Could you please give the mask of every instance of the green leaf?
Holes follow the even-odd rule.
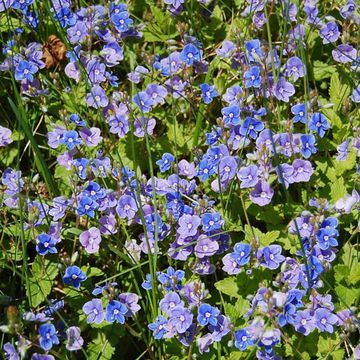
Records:
[[[331,190],[331,192],[330,193],[332,202],[334,203],[338,200],[344,197],[347,193],[343,177],[338,177],[330,184]]]
[[[331,76],[329,92],[330,99],[334,104],[334,110],[336,111],[340,110],[341,106],[346,98],[350,95],[351,90],[351,86],[344,81],[345,77],[344,79],[343,75],[340,79],[339,73],[335,72]]]
[[[101,332],[100,331],[97,337],[87,348],[88,360],[111,360],[113,355],[115,351],[115,349],[110,343],[105,334]]]
[[[324,79],[329,78],[336,72],[336,67],[334,66],[328,65],[328,64],[318,60],[315,60],[313,64],[313,73],[315,80],[320,81]]]
[[[215,286],[217,290],[218,290],[222,293],[228,295],[232,297],[239,298],[241,297],[239,293],[238,292],[238,286],[235,277],[229,277],[215,283]]]
[[[30,294],[27,290],[27,295],[29,299],[31,307],[36,307],[45,300],[50,293],[52,288],[53,281],[58,274],[59,270],[56,264],[51,262],[43,257],[37,256],[32,266],[32,274],[29,278],[29,288]]]
[[[230,317],[231,321],[234,323],[239,319],[246,313],[249,308],[249,304],[248,300],[245,299],[240,297],[234,304],[229,303],[225,303],[225,314]]]
[[[339,285],[335,286],[335,291],[339,300],[340,305],[343,307],[348,307],[352,306],[357,303],[358,300],[360,296],[359,290],[355,288],[342,285]]]
[[[342,360],[344,359],[344,349],[341,349],[340,346],[342,342],[340,339],[338,334],[331,334],[325,333],[327,334],[322,334],[319,336],[318,345],[318,350],[317,354],[319,359],[323,359]]]

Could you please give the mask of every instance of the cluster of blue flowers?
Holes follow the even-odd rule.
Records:
[[[240,15],[251,20],[256,35],[243,39],[223,40],[213,53],[195,36],[184,33],[179,43],[139,65],[133,65],[132,43],[142,39],[144,29],[125,3],[114,2],[78,8],[70,0],[52,1],[49,10],[53,20],[62,30],[68,46],[65,61],[52,74],[53,84],[46,77],[47,67],[41,43],[33,41],[23,43],[22,37],[40,26],[40,11],[31,0],[5,0],[0,3],[0,12],[15,13],[25,26],[11,33],[4,49],[0,71],[11,73],[26,104],[40,107],[46,115],[46,144],[55,161],[56,175],[64,180],[66,190],[56,196],[37,196],[31,180],[21,170],[9,167],[2,171],[0,197],[2,209],[12,214],[23,213],[24,228],[29,234],[29,246],[40,260],[56,262],[60,270],[62,298],[49,300],[47,306],[23,312],[22,319],[28,328],[37,329],[37,348],[21,334],[17,343],[6,342],[3,347],[6,359],[19,360],[29,351],[32,360],[53,360],[52,349],[64,343],[67,351],[80,351],[84,349],[83,329],[104,323],[125,325],[127,321],[136,321],[145,308],[140,308],[156,292],[156,316],[146,324],[156,341],[174,338],[183,346],[191,349],[195,343],[200,354],[211,351],[211,346],[227,338],[240,352],[256,346],[256,359],[282,359],[276,352],[291,326],[299,336],[306,336],[316,330],[323,333],[333,333],[336,326],[347,336],[359,329],[359,322],[351,308],[335,311],[332,295],[320,292],[324,287],[322,276],[331,270],[341,243],[340,217],[359,211],[360,195],[356,190],[333,203],[325,199],[312,199],[302,206],[306,209],[288,225],[288,236],[299,239],[298,250],[291,254],[278,241],[264,246],[256,236],[251,241],[233,236],[230,216],[222,204],[224,197],[240,196],[246,220],[251,228],[245,205],[255,207],[258,213],[271,203],[278,204],[283,194],[300,189],[301,183],[309,192],[319,163],[317,155],[324,153],[324,141],[329,137],[337,153],[332,160],[340,162],[360,155],[360,127],[354,122],[349,138],[330,138],[337,127],[328,110],[333,106],[301,94],[308,91],[308,67],[303,52],[308,46],[305,34],[307,27],[312,27],[324,46],[332,46],[332,59],[339,67],[356,72],[360,63],[356,48],[337,19],[321,15],[316,0],[307,0],[298,4],[281,0],[281,10],[286,22],[283,47],[273,46],[260,38],[259,31],[268,25],[267,7],[270,2],[249,0]],[[149,152],[149,143],[173,105],[179,106],[186,122],[195,108],[198,119],[210,118],[203,130],[204,144],[197,145],[192,154],[180,155],[177,148],[157,155],[147,172],[131,167],[126,159],[124,145],[145,144]],[[250,307],[244,316],[244,327],[234,326],[225,309],[212,302],[205,276],[214,274],[229,277],[244,273],[250,277],[254,269],[269,272],[274,279],[273,283],[260,283],[256,294],[246,294]],[[152,272],[143,275],[141,293],[121,292],[122,284],[101,281],[94,289],[83,265],[104,261],[106,270],[108,246],[113,246],[136,270],[148,262]],[[59,314],[72,319],[67,293],[62,290],[83,292],[82,306],[71,311],[81,313],[78,324],[64,328],[53,320]],[[360,24],[357,2],[349,0],[337,12],[347,27]],[[61,104],[63,109],[55,116],[49,112],[54,88],[68,98],[75,97],[76,107]],[[165,0],[164,12],[168,11],[174,21],[188,8],[186,0]],[[229,74],[225,88],[221,89],[215,77],[205,78],[214,64]],[[0,147],[11,147],[16,138],[12,130],[0,125]],[[349,109],[360,102],[360,86],[357,82],[347,97]],[[214,7],[213,1],[197,0],[198,4],[210,17]],[[120,80],[119,67],[126,70],[124,91]],[[152,269],[154,258],[162,260],[157,264],[167,270]],[[70,223],[76,223],[76,232],[66,233]],[[64,86],[56,80],[61,75],[71,87]],[[298,23],[299,17],[304,18],[304,24]],[[67,236],[73,236],[70,247]],[[353,173],[360,174],[360,165]]]

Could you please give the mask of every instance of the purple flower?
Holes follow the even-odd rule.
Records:
[[[99,61],[95,59],[91,59],[87,64],[86,68],[89,80],[90,81],[92,85],[98,84],[105,81],[106,79],[105,74],[106,68],[105,64],[104,64]]]
[[[217,325],[217,317],[220,313],[219,309],[208,304],[201,304],[198,310],[198,314],[197,318],[198,322],[201,326],[205,326],[209,324],[215,326]]]
[[[54,343],[55,345],[59,344],[59,340],[56,334],[56,330],[53,324],[42,324],[39,328],[39,334],[40,336],[39,343],[42,349],[46,350],[44,351],[48,351],[53,347]]]
[[[332,55],[335,61],[340,62],[345,64],[346,63],[351,62],[355,60],[357,55],[357,51],[355,48],[348,44],[340,44],[336,49],[332,50]]]
[[[323,44],[331,43],[336,42],[337,39],[339,38],[340,34],[338,27],[335,21],[330,21],[332,22],[329,22],[324,25],[323,26],[320,31],[320,36],[323,40]]]
[[[159,104],[164,104],[165,102],[165,98],[168,92],[164,86],[155,84],[149,84],[146,88],[146,93],[152,100],[154,105]]]
[[[307,309],[306,310],[297,312],[294,320],[294,324],[295,330],[307,336],[315,327],[314,315],[312,314],[311,310]]]
[[[181,176],[185,176],[189,179],[192,179],[195,175],[196,174],[195,165],[192,161],[190,164],[187,160],[183,159],[181,160],[180,160],[178,164],[179,174]]]
[[[200,216],[194,215],[185,214],[180,217],[178,222],[179,226],[177,230],[177,233],[183,238],[196,235],[199,226],[201,222]]]
[[[3,347],[5,359],[8,360],[20,360],[20,358],[19,354],[16,350],[14,346],[9,342],[6,342]]]
[[[137,205],[133,197],[129,195],[122,195],[119,200],[116,209],[117,214],[122,218],[126,218],[130,220],[134,218],[138,209]]]
[[[265,267],[273,270],[278,268],[280,264],[281,263],[285,260],[285,256],[281,255],[282,249],[280,245],[269,245],[268,247],[264,247],[259,249],[256,254],[256,256],[259,260],[261,265]]]
[[[292,163],[293,169],[293,173],[291,177],[291,183],[294,182],[307,182],[311,179],[310,178],[313,173],[313,168],[310,162],[306,160],[297,159]]]
[[[180,53],[180,60],[183,62],[188,66],[189,66],[193,65],[195,61],[201,61],[202,55],[202,51],[198,49],[195,45],[194,45],[190,43],[186,45]]]
[[[87,253],[91,254],[99,251],[99,247],[101,240],[101,235],[100,230],[94,227],[89,228],[91,229],[85,231],[80,234],[79,238],[80,242],[85,249]]]
[[[218,171],[220,176],[220,180],[222,183],[230,180],[233,179],[236,173],[238,166],[235,157],[231,156],[223,156],[220,161]]]
[[[284,77],[281,77],[275,87],[274,90],[275,97],[279,100],[286,102],[289,102],[290,97],[295,94],[295,89],[293,85],[289,82],[286,81]]]
[[[87,146],[91,147],[95,147],[96,146],[101,142],[103,138],[102,137],[100,134],[101,133],[99,128],[93,127],[89,129],[85,128],[81,128],[83,129],[79,130],[80,136],[83,139]]]
[[[116,322],[123,324],[125,323],[125,314],[126,314],[128,310],[126,306],[122,303],[119,301],[115,300],[111,300],[108,304],[106,308],[106,321],[111,323]]]
[[[87,105],[93,107],[97,109],[100,107],[106,107],[109,103],[108,97],[106,95],[105,91],[101,86],[97,85],[96,85],[92,87],[91,92],[86,95],[86,101]]]
[[[274,193],[273,189],[271,188],[269,183],[264,181],[260,181],[255,185],[255,189],[250,192],[250,198],[252,202],[259,205],[260,206],[264,206],[270,203]]]
[[[227,273],[231,275],[235,275],[241,272],[241,267],[234,258],[231,252],[230,254],[226,254],[222,259],[223,266],[222,269]]]
[[[123,293],[118,295],[118,297],[121,303],[125,305],[127,309],[127,311],[125,314],[126,317],[134,317],[134,316],[141,308],[139,304],[138,306],[139,296],[133,293]]]
[[[160,302],[159,305],[161,310],[165,313],[171,317],[172,313],[172,310],[177,306],[184,307],[184,303],[176,292],[168,292]]]
[[[85,23],[82,21],[77,21],[74,26],[71,27],[67,29],[67,34],[69,38],[69,41],[73,44],[75,44],[83,42],[87,34],[88,34]]]
[[[304,65],[299,57],[295,56],[290,58],[289,58],[286,64],[286,75],[290,77],[291,75],[296,82],[299,77],[303,77],[305,74],[305,69]]]
[[[228,58],[231,56],[235,49],[235,45],[232,41],[226,40],[224,40],[220,48],[216,50],[216,54],[220,57],[218,58]]]
[[[0,126],[0,147],[2,147],[8,145],[13,142],[12,137],[11,139],[12,132],[10,129]]]
[[[343,143],[339,144],[337,148],[338,153],[337,160],[340,161],[344,161],[347,159],[348,155],[350,140],[351,139],[346,139]]]
[[[75,266],[70,266],[66,268],[65,273],[63,277],[64,284],[73,286],[77,289],[81,288],[80,287],[80,283],[85,281],[87,278],[84,272],[78,267],[74,265]]]
[[[326,332],[333,333],[333,325],[335,325],[338,321],[338,317],[328,310],[324,308],[319,308],[315,310],[315,322],[318,329],[322,332]]]
[[[67,340],[66,349],[70,351],[76,351],[81,349],[83,345],[84,341],[82,337],[81,336],[81,332],[80,328],[75,326],[71,326],[66,330]]]
[[[87,316],[88,314],[87,319],[86,318],[87,323],[93,323],[100,324],[105,318],[105,314],[103,308],[102,301],[99,299],[91,299],[93,300],[87,302],[84,304],[82,309]]]
[[[218,250],[219,249],[219,245],[217,241],[210,238],[203,234],[201,235],[200,235],[194,249],[195,253],[195,254],[198,258],[202,258],[214,255]]]
[[[37,236],[36,241],[36,250],[39,254],[44,256],[45,255],[49,253],[53,254],[58,252],[55,246],[59,241],[55,238],[44,233]]]
[[[153,118],[141,117],[137,117],[139,118],[135,118],[134,125],[135,129],[134,131],[134,135],[138,137],[144,137],[146,132],[146,134],[151,135],[152,135],[156,124],[156,120]]]
[[[32,353],[31,360],[55,360],[55,359],[52,355],[46,354],[42,354],[34,353],[33,355]]]
[[[180,334],[185,333],[187,329],[191,326],[193,318],[193,315],[191,311],[187,308],[185,308],[181,306],[177,306],[171,311],[171,316],[169,320],[169,324],[175,327],[176,331]]]
[[[251,165],[247,167],[243,167],[238,171],[237,176],[238,178],[241,182],[240,187],[241,189],[255,186],[257,184],[259,180],[258,175],[258,167],[255,165]]]
[[[351,100],[356,103],[360,103],[360,83],[353,91],[351,96],[350,97]],[[0,132],[1,134],[1,129]]]

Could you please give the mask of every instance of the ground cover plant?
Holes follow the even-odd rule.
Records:
[[[360,12],[356,1],[278,0],[134,0],[126,2],[67,0],[0,0],[0,178],[0,303],[1,357],[13,360],[94,359],[360,359],[359,332],[360,271],[359,258],[360,54]]]

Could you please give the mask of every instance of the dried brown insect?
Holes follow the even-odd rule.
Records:
[[[43,60],[44,58],[46,64],[46,68],[52,68],[56,66],[58,64],[65,59],[65,54],[66,56],[67,49],[64,43],[55,35],[50,35],[48,38],[47,42],[43,45]]]

